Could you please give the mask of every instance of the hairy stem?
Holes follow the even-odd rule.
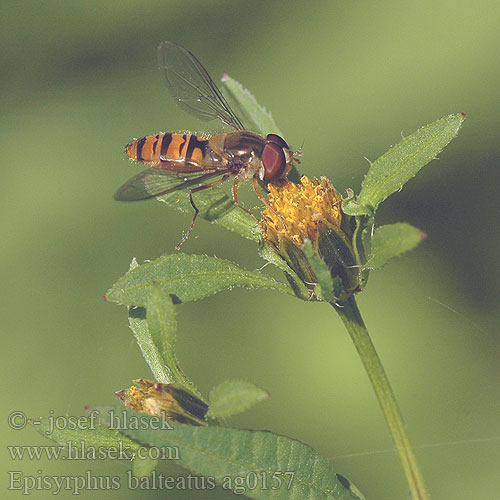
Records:
[[[359,354],[372,385],[388,425],[408,482],[413,500],[429,500],[429,495],[405,430],[403,420],[393,392],[386,374],[362,318],[353,295],[347,300],[340,304],[332,304],[340,316]]]

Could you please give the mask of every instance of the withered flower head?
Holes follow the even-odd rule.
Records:
[[[358,289],[360,284],[359,267],[352,245],[352,232],[349,225],[349,218],[343,215],[341,208],[342,199],[330,181],[326,177],[310,180],[304,175],[299,183],[287,182],[277,185],[269,185],[268,203],[262,214],[261,229],[263,238],[286,262],[313,293],[318,279],[310,262],[303,252],[304,241],[310,240],[315,254],[326,264],[332,278],[338,285],[336,298],[342,300]]]
[[[137,386],[132,386],[128,389],[119,390],[115,392],[116,396],[123,402],[126,407],[135,411],[155,416],[163,416],[164,418],[183,423],[188,423],[194,425],[206,425],[205,416],[208,410],[208,406],[202,401],[182,388],[174,384],[165,384],[143,379],[138,379],[133,381]]]

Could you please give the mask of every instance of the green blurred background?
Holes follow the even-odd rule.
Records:
[[[215,78],[226,71],[249,88],[272,113],[292,147],[304,147],[302,173],[329,176],[340,191],[350,186],[357,191],[369,164],[404,135],[449,113],[468,113],[462,132],[438,158],[381,207],[379,223],[408,221],[429,233],[424,246],[373,275],[359,303],[397,395],[433,499],[498,499],[500,494],[500,345],[497,333],[498,247],[499,93],[500,4],[496,1],[344,2],[248,1],[134,1],[36,2],[2,1],[0,26],[2,191],[1,200],[2,237],[4,413],[20,410],[33,417],[50,414],[82,414],[84,405],[115,404],[114,390],[129,386],[131,379],[151,376],[127,326],[126,310],[101,300],[106,289],[126,271],[133,255],[141,261],[172,252],[191,219],[156,202],[121,204],[112,201],[113,190],[139,170],[124,159],[123,146],[132,138],[163,131],[216,129],[196,121],[174,106],[156,68],[156,45],[166,39],[177,41],[195,53]],[[310,304],[269,292],[235,290],[178,308],[178,355],[185,370],[204,392],[227,378],[244,378],[270,391],[271,399],[227,423],[242,428],[268,429],[298,439],[314,447],[371,499],[397,500],[408,498],[407,486],[384,421],[358,357],[334,311],[324,304]],[[14,462],[4,453],[4,470],[21,470],[27,475],[77,475],[91,469],[95,475],[122,475],[121,491],[83,491],[83,498],[233,498],[224,491],[157,492],[127,491],[124,476],[129,464],[114,462]],[[200,219],[182,251],[229,258],[252,270],[262,266],[254,244]],[[3,423],[7,444],[49,444],[31,429],[14,433]],[[52,492],[35,492],[35,498],[53,498]],[[164,473],[186,473],[180,469],[163,468]]]

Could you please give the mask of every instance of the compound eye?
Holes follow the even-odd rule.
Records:
[[[279,136],[275,134],[268,134],[266,138],[267,141],[275,144],[281,147],[281,148],[290,149],[287,143]]]
[[[262,156],[262,163],[264,167],[264,176],[263,181],[270,182],[279,178],[285,170],[286,166],[286,160],[283,148],[273,142],[269,142],[264,145]]]

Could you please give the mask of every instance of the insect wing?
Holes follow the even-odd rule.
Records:
[[[158,50],[159,70],[164,74],[167,86],[170,92],[180,107],[196,118],[207,121],[218,119],[225,124],[238,130],[244,130],[242,123],[234,113],[218,88],[203,66],[193,54],[182,46],[170,41],[160,43]]]
[[[136,201],[143,200],[159,196],[204,182],[213,177],[225,174],[224,170],[201,173],[199,172],[183,173],[155,168],[149,168],[130,179],[118,189],[114,195],[114,199],[118,201]]]

